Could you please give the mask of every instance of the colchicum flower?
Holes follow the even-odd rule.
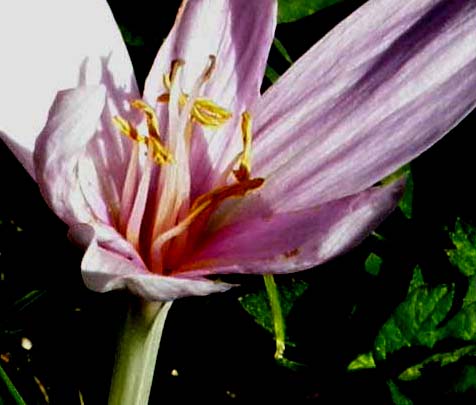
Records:
[[[0,85],[1,136],[37,182],[47,203],[70,228],[70,238],[86,247],[81,269],[86,285],[97,292],[125,288],[148,300],[169,300],[188,295],[203,295],[227,289],[231,286],[205,278],[211,275],[230,273],[287,273],[307,269],[343,253],[361,241],[395,207],[404,185],[401,180],[382,187],[378,182],[424,151],[454,127],[476,105],[476,2],[472,0],[370,0],[312,48],[262,96],[259,91],[276,23],[276,0],[184,0],[170,34],[159,51],[140,97],[129,59],[105,0],[28,2],[29,14],[24,14],[25,1],[19,0],[4,10],[0,26],[3,52]]]

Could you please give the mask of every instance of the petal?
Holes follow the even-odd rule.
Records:
[[[83,279],[87,287],[98,292],[105,292],[117,289],[127,289],[133,293],[149,301],[167,301],[186,296],[202,296],[217,292],[227,291],[232,285],[219,282],[215,282],[201,278],[181,278],[162,276],[150,273],[143,264],[137,262],[133,256],[124,255],[124,252],[115,252],[103,247],[99,244],[92,227],[83,224],[71,229],[72,237],[83,245],[88,245],[81,264]]]
[[[84,178],[88,179],[92,173],[83,170],[85,166],[81,161],[84,157],[87,145],[96,133],[105,102],[105,90],[103,86],[96,86],[92,87],[83,87],[73,90],[66,90],[59,93],[50,111],[47,123],[37,140],[34,153],[35,175],[41,191],[48,204],[62,220],[71,225],[78,222],[89,222],[95,217],[90,204],[86,201],[84,192],[90,195],[96,195],[98,191],[91,190],[87,187],[83,188],[79,180],[79,173],[84,172]],[[92,170],[94,166],[87,165]],[[101,202],[99,196],[96,201]]]
[[[390,2],[382,0],[371,0],[338,26],[304,56],[264,95],[256,109],[254,157],[254,175],[267,177],[267,183],[261,193],[273,209],[283,211],[304,208],[356,193],[372,185],[421,153],[442,137],[473,109],[476,103],[476,3],[472,0],[416,0],[404,2]]]
[[[228,225],[214,233],[199,251],[179,269],[180,273],[190,276],[224,273],[285,273],[303,270],[313,267],[347,251],[362,241],[395,207],[402,194],[404,182],[400,180],[388,186],[372,188],[355,195],[327,203],[320,207],[292,212],[270,214],[251,218]]]
[[[205,96],[214,100],[224,107],[240,111],[251,104],[259,95],[259,91],[276,23],[276,0],[251,1],[247,0],[185,0],[180,9],[175,23],[168,37],[161,48],[146,81],[144,94],[149,103],[155,104],[157,96],[167,91],[163,84],[163,75],[169,73],[172,61],[181,59],[186,63],[183,67],[182,84],[184,92],[190,93],[194,84],[208,65],[210,55],[215,55],[217,59],[216,69],[206,87]]]
[[[130,60],[118,29],[105,0],[83,0],[79,1],[49,0],[34,2],[27,0],[19,0],[12,2],[3,2],[0,8],[0,47],[2,54],[2,73],[0,77],[0,135],[33,177],[34,173],[32,157],[35,141],[46,121],[49,109],[58,91],[75,87],[80,83],[91,85],[102,83],[109,89],[113,89],[117,93],[137,93],[135,81]]]
[[[169,73],[172,60],[182,59],[185,63],[181,77],[181,85],[184,92],[190,93],[194,84],[209,64],[209,55],[216,55],[216,68],[209,81],[205,84],[201,97],[209,98],[233,113],[233,118],[219,131],[207,129],[198,130],[194,138],[199,138],[199,142],[194,142],[194,148],[200,147],[199,158],[192,158],[193,188],[205,189],[194,192],[198,194],[207,191],[206,187],[241,149],[241,136],[237,132],[241,113],[252,106],[258,97],[268,55],[272,42],[276,24],[277,0],[184,0],[172,30],[159,52],[146,82],[144,96],[154,106],[157,96],[168,91],[163,84],[163,75]],[[166,123],[166,118],[162,114],[160,121]]]

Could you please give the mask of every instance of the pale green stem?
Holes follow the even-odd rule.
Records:
[[[270,275],[264,275],[264,280],[269,301],[270,305],[274,328],[276,344],[276,351],[274,356],[276,360],[284,360],[285,342],[285,323],[281,307],[278,289],[274,279],[274,275],[268,274]]]
[[[146,302],[137,300],[131,301],[125,322],[119,339],[111,385],[108,405],[147,405],[151,389],[154,373],[157,355],[166,318],[172,302]]]

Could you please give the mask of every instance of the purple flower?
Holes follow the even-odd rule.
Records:
[[[168,300],[187,295],[202,295],[226,290],[231,286],[205,278],[210,275],[229,273],[286,273],[307,269],[335,257],[359,243],[394,208],[403,190],[402,180],[382,187],[374,185],[435,143],[473,109],[476,103],[476,3],[472,0],[410,0],[406,2],[370,0],[300,58],[263,96],[259,90],[276,23],[276,0],[184,0],[172,31],[159,51],[146,82],[143,97],[138,92],[130,61],[105,0],[84,0],[68,4],[62,0],[47,0],[25,17],[20,3],[7,9],[0,29],[5,48],[0,100],[1,136],[37,182],[47,203],[70,228],[70,237],[86,249],[81,268],[86,285],[97,292],[125,288],[149,300]]]

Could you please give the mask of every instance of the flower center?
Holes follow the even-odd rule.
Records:
[[[168,91],[157,98],[159,112],[165,107],[168,117],[167,136],[165,140],[161,137],[156,110],[141,100],[133,100],[130,105],[144,115],[147,133],[143,134],[129,121],[120,116],[113,117],[113,122],[120,132],[134,142],[121,202],[121,213],[118,223],[118,229],[138,250],[151,271],[161,274],[169,274],[178,269],[184,257],[191,253],[198,243],[212,215],[224,201],[237,197],[242,198],[248,193],[262,186],[264,179],[251,177],[252,118],[247,110],[241,114],[241,129],[243,149],[216,178],[222,179],[191,202],[190,198],[192,178],[194,174],[191,169],[192,147],[193,126],[197,125],[217,131],[231,120],[232,113],[212,100],[199,96],[204,84],[211,78],[216,66],[216,59],[211,55],[209,64],[197,80],[189,94],[184,93],[180,86],[180,77],[184,61],[173,61],[170,73],[164,76],[164,87]],[[139,148],[145,146],[147,158],[141,166],[139,159]]]

